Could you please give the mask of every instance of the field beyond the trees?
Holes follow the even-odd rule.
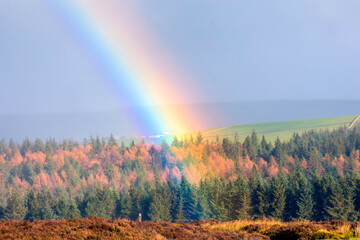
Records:
[[[353,223],[341,221],[323,222],[281,222],[265,220],[263,221],[239,221],[221,222],[217,220],[213,220],[195,221],[187,223],[147,222],[141,223],[123,219],[115,220],[93,217],[83,219],[63,220],[40,220],[32,222],[28,221],[0,221],[0,239],[224,239],[317,239],[360,239],[360,223]]]
[[[258,134],[260,136],[264,135],[268,141],[275,141],[279,137],[283,141],[288,140],[292,137],[295,132],[300,134],[306,131],[313,130],[327,130],[331,131],[340,127],[347,126],[358,116],[341,116],[339,117],[323,118],[317,119],[295,120],[291,121],[271,122],[252,124],[242,124],[210,129],[202,131],[201,132],[204,138],[211,140],[215,140],[217,135],[221,138],[227,137],[232,138],[234,135],[234,133],[238,133],[238,138],[242,141],[251,134],[254,129]]]

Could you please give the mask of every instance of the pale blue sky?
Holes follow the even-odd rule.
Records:
[[[163,0],[145,1],[136,0],[141,14],[159,41],[182,66],[192,74],[207,98],[190,97],[183,102],[215,102],[253,100],[288,99],[360,99],[360,12],[360,2],[344,0],[292,1],[262,1],[252,0],[244,1],[186,0],[176,1]],[[116,100],[89,58],[90,53],[81,47],[81,43],[74,34],[63,26],[60,18],[45,5],[45,1],[1,0],[0,8],[0,114],[13,113],[80,112],[117,108]]]

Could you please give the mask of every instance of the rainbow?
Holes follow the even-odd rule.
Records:
[[[189,106],[181,103],[192,94],[202,93],[196,89],[191,78],[176,62],[156,38],[138,12],[132,1],[90,0],[59,0],[48,3],[51,8],[59,17],[71,34],[76,36],[99,68],[104,80],[116,94],[120,105],[144,106],[136,109],[142,109],[136,111],[128,110],[127,114],[131,116],[132,120],[140,132],[159,132],[170,131],[178,134],[201,129],[203,121]],[[160,107],[165,104],[173,107]]]

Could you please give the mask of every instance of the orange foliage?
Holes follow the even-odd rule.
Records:
[[[288,163],[289,162],[293,164],[295,164],[295,160],[291,155],[288,159]]]
[[[263,158],[259,158],[258,165],[258,169],[260,173],[260,174],[264,175],[266,172],[268,168],[268,164]]]
[[[127,160],[135,160],[136,154],[135,156],[136,151],[135,153],[131,151],[125,151],[124,155],[123,156],[124,159]]]
[[[345,160],[343,156],[341,154],[339,158],[335,157],[332,163],[332,167],[333,165],[336,169],[338,174],[342,176],[343,174],[344,176],[344,164]]]
[[[10,166],[13,167],[18,165],[22,163],[23,161],[23,157],[22,157],[20,152],[18,148],[16,148],[13,156],[10,160]]]
[[[282,169],[286,174],[289,174],[290,172],[290,168],[287,164],[285,165],[284,166]]]
[[[250,160],[249,156],[246,156],[245,159],[240,158],[239,161],[239,167],[242,171],[243,174],[245,178],[249,178],[251,175],[252,170],[255,166],[257,168],[256,164]]]
[[[27,160],[28,160],[33,164],[40,163],[38,164],[43,164],[45,163],[46,155],[42,152],[37,152],[33,153],[30,151],[28,151],[25,156]]]
[[[230,159],[226,159],[218,154],[214,152],[211,152],[209,158],[209,167],[211,171],[215,172],[217,176],[221,177],[228,178],[232,177],[235,171],[235,166],[234,162]]]
[[[14,185],[14,187],[18,189],[21,196],[22,197],[23,197],[27,190],[29,186],[28,182],[24,179],[25,180],[21,180],[18,176],[16,176],[13,181]]]
[[[65,187],[65,185],[62,179],[61,178],[57,173],[58,172],[53,172],[50,176],[50,184],[51,182],[50,187],[51,189],[55,189],[61,187]]]
[[[151,171],[146,171],[145,175],[145,179],[146,181],[153,182],[155,179],[155,174]]]
[[[269,177],[273,177],[277,175],[279,172],[279,168],[278,164],[275,159],[274,157],[271,157],[269,166],[268,171],[268,173]]]
[[[169,178],[170,174],[170,171],[168,167],[165,167],[165,168],[161,176],[161,180],[162,182],[166,182]]]
[[[303,158],[301,162],[302,167],[305,169],[309,168],[308,167],[308,164],[305,158]]]
[[[176,159],[180,162],[189,155],[189,150],[184,148],[177,148],[174,146],[170,146],[170,149],[175,156]]]
[[[175,177],[179,180],[181,180],[181,176],[182,176],[180,171],[178,167],[176,166],[172,169],[171,174],[171,175]]]
[[[5,154],[1,155],[0,156],[0,164],[5,164],[6,162],[4,158],[5,156]]]
[[[135,183],[135,182],[137,178],[137,174],[135,170],[134,170],[130,172],[128,176],[128,180],[131,184]]]
[[[42,171],[40,171],[40,173],[36,176],[34,180],[33,187],[35,191],[39,191],[41,190],[43,186],[49,187],[49,176],[47,174]]]
[[[107,178],[103,172],[101,170],[100,174],[96,174],[95,179],[95,180],[103,185],[108,185],[109,182]]]

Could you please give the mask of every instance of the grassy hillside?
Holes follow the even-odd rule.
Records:
[[[274,122],[255,124],[249,124],[235,125],[224,127],[205,130],[201,132],[205,138],[210,139],[215,139],[216,135],[219,135],[219,137],[233,137],[235,132],[238,133],[241,140],[244,140],[246,136],[250,135],[253,129],[261,136],[264,135],[268,140],[273,141],[278,137],[283,140],[287,140],[296,132],[301,133],[313,129],[321,130],[327,129],[332,130],[351,123],[357,116],[344,116],[342,117],[338,117],[315,119],[301,120]]]

